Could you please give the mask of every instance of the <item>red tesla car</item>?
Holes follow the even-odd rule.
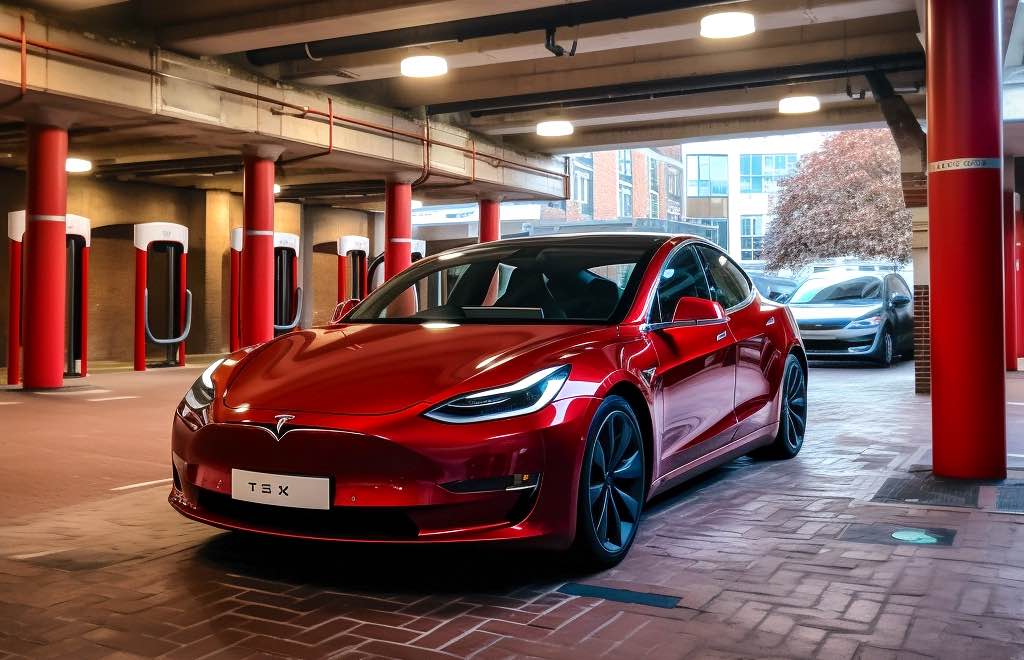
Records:
[[[608,565],[620,560],[633,542],[646,500],[680,481],[755,449],[766,456],[789,459],[800,451],[806,423],[806,364],[795,322],[785,307],[760,297],[743,270],[714,245],[694,237],[626,233],[534,237],[499,241],[446,252],[422,260],[381,286],[358,305],[342,304],[330,326],[290,333],[213,363],[195,383],[175,412],[172,443],[173,487],[169,502],[184,516],[219,527],[284,536],[361,542],[527,541],[556,549],[573,546],[595,564]]]

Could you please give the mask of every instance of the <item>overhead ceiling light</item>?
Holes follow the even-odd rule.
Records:
[[[434,55],[418,55],[404,58],[401,62],[400,66],[402,75],[409,77],[421,78],[434,77],[446,74],[448,70],[447,61],[442,57]]]
[[[423,207],[423,202],[419,200],[412,200],[411,203],[411,208],[414,209],[418,209]]]
[[[281,191],[281,187],[279,184],[275,183],[273,186],[273,193],[276,195],[280,193]]]
[[[700,22],[700,36],[707,38],[716,39],[733,38],[748,35],[756,31],[754,14],[746,12],[721,12],[704,16]]]
[[[548,137],[566,136],[573,134],[574,128],[571,121],[561,120],[540,121],[536,126],[536,131],[537,135]]]
[[[797,114],[814,112],[820,110],[820,100],[815,96],[805,95],[803,96],[788,96],[779,100],[778,108],[780,113],[787,114]]]
[[[69,157],[66,158],[65,169],[67,173],[83,173],[91,171],[92,167],[91,160]]]

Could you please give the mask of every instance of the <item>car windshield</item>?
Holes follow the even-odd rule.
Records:
[[[517,245],[513,242],[446,253],[421,261],[381,286],[351,313],[347,320],[353,322],[566,323],[616,323],[624,316],[634,296],[643,272],[654,251],[650,243],[617,246],[607,241],[600,244],[558,245],[531,243]]]
[[[799,286],[790,299],[790,304],[827,304],[832,303],[859,304],[880,303],[882,294],[882,281],[876,276],[861,276],[842,279],[832,278],[813,278],[806,281]]]

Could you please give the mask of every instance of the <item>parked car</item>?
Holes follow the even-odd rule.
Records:
[[[764,297],[774,301],[783,303],[787,301],[792,294],[796,289],[798,285],[796,280],[775,275],[769,275],[762,272],[752,272],[748,270],[748,274],[758,290]]]
[[[800,285],[789,300],[789,306],[797,321],[808,356],[812,359],[869,359],[888,367],[899,357],[911,357],[913,352],[913,300],[910,288],[900,274],[856,273],[838,271],[814,274]]]
[[[623,233],[532,237],[462,247],[422,259],[381,286],[360,303],[342,302],[331,325],[289,333],[212,363],[177,407],[172,434],[172,506],[186,517],[220,527],[288,537],[367,542],[523,541],[554,548],[574,547],[589,564],[610,565],[622,559],[633,541],[645,501],[681,481],[753,450],[772,458],[793,458],[802,446],[806,421],[806,365],[795,324],[785,307],[760,297],[743,271],[715,245],[694,237]]]

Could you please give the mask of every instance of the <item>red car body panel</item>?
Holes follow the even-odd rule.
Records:
[[[233,353],[213,375],[216,396],[200,421],[178,409],[171,436],[175,483],[169,501],[184,516],[217,526],[292,537],[367,542],[521,541],[562,549],[571,543],[575,534],[578,485],[586,440],[596,408],[610,392],[627,396],[647,436],[649,498],[685,478],[772,441],[778,429],[783,364],[791,351],[803,355],[797,330],[785,307],[761,298],[755,290],[747,303],[729,311],[727,324],[670,327],[653,331],[644,327],[663,265],[673,250],[693,237],[668,237],[650,259],[629,309],[618,324],[402,324],[346,323],[290,333],[253,349]],[[436,421],[423,415],[437,404],[469,392],[507,385],[545,367],[571,364],[570,375],[552,403],[531,414],[459,425]],[[318,513],[238,502],[231,498],[231,469],[331,478],[331,511]],[[539,487],[526,491],[453,492],[447,485],[514,474],[541,474]],[[291,415],[283,429],[275,427],[280,414]]]

